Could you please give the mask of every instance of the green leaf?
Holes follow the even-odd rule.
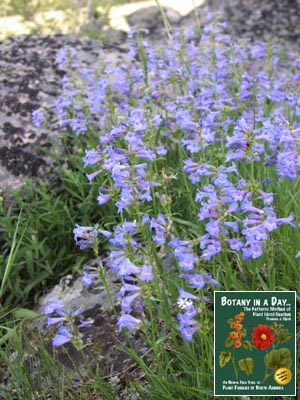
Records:
[[[221,352],[219,356],[219,363],[220,367],[224,368],[223,367],[231,360],[231,353],[229,352]]]
[[[292,337],[291,333],[286,329],[280,329],[277,334],[276,336],[276,343],[285,343],[291,339]]]
[[[279,329],[283,328],[283,325],[278,323],[275,321],[274,321],[272,326],[271,327],[270,326],[271,330],[275,331]]]
[[[253,372],[253,359],[251,358],[246,358],[244,359],[240,359],[238,363],[241,370],[247,375],[251,375]]]
[[[13,338],[13,333],[12,335],[9,331],[9,333],[4,334],[6,335],[1,336],[0,341],[0,346],[4,345],[12,336]]]
[[[33,320],[38,318],[42,316],[41,315],[29,309],[21,308],[13,312],[15,318],[21,320]]]
[[[252,343],[248,340],[242,342],[244,343],[242,344],[243,348],[249,351],[252,351]]]
[[[292,363],[291,355],[289,349],[285,348],[280,348],[282,349],[276,350],[276,349],[265,355],[264,360],[265,364],[268,368],[275,369],[282,367],[290,368]]]
[[[239,331],[240,335],[243,337],[245,337],[247,335],[247,331],[244,327],[243,329]]]
[[[235,341],[236,340],[229,338],[231,337],[227,337],[225,341],[225,345],[226,347],[230,347],[234,345]]]
[[[17,253],[22,242],[23,237],[25,234],[28,223],[26,225],[22,233],[21,233],[19,238],[17,238],[19,231],[20,222],[21,220],[22,210],[21,210],[19,215],[14,233],[11,247],[4,271],[4,274],[2,278],[2,281],[0,289],[0,299],[2,298],[3,294],[5,291],[5,285],[9,278],[11,270],[12,270]]]
[[[0,326],[1,329],[4,329],[8,332],[2,336],[1,335],[0,342],[0,346],[4,345],[10,338],[12,338],[16,337],[17,333],[16,334],[16,329],[9,328],[4,326]]]

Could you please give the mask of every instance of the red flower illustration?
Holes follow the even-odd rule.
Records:
[[[252,342],[255,347],[261,349],[261,350],[265,350],[271,346],[271,345],[274,341],[275,337],[274,338],[274,333],[270,328],[268,325],[263,325],[261,324],[256,327],[253,328],[252,337]]]

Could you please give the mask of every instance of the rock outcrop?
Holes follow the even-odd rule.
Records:
[[[38,35],[20,36],[8,39],[0,43],[0,67],[1,71],[0,84],[0,188],[14,189],[21,186],[25,177],[49,177],[54,170],[53,160],[45,155],[44,149],[51,150],[58,135],[58,131],[35,128],[31,121],[32,110],[42,107],[51,111],[54,99],[59,95],[61,78],[64,72],[58,69],[55,59],[57,51],[64,46],[71,46],[76,48],[82,66],[91,65],[101,60],[118,64],[128,62],[127,47],[124,37],[125,33],[117,33],[112,29],[108,42],[100,42],[76,37],[59,35],[49,36]],[[300,28],[298,22],[300,15],[300,0],[283,0],[279,2],[254,0],[250,2],[246,0],[207,0],[204,5],[184,17],[170,9],[165,9],[165,13],[172,27],[192,27],[199,22],[203,27],[208,13],[217,11],[228,24],[227,31],[238,38],[249,38],[253,40],[273,40],[295,50],[300,43]],[[157,7],[150,7],[136,12],[128,17],[128,23],[149,30],[148,40],[154,46],[161,46],[166,43],[167,35],[163,19]]]
[[[38,35],[32,35],[26,36],[22,35],[6,40],[0,44],[0,68],[2,73],[0,79],[0,188],[7,188],[14,189],[22,185],[24,177],[37,177],[44,178],[51,175],[54,167],[52,159],[46,156],[44,150],[51,150],[53,145],[59,134],[57,130],[42,128],[36,128],[32,123],[32,111],[42,107],[51,113],[55,99],[61,91],[61,81],[64,71],[60,70],[56,62],[56,54],[64,45],[76,48],[81,67],[90,66],[103,59],[116,64],[128,61],[127,50],[122,44],[118,45],[101,43],[96,41],[61,35],[48,36]]]

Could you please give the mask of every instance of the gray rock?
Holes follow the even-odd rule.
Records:
[[[152,7],[143,8],[127,16],[126,19],[129,25],[137,29],[144,29],[148,32],[143,35],[148,43],[148,44],[156,47],[160,47],[165,46],[168,40],[168,34],[171,33],[172,29],[179,26],[182,17],[178,12],[168,7],[164,7],[163,11],[165,15],[163,18],[161,11],[155,6],[150,6]],[[167,26],[164,20],[165,16],[167,20]]]
[[[127,32],[126,32],[119,30],[114,29],[110,27],[105,27],[102,32],[104,42],[110,44],[117,44],[119,45],[123,43],[126,43],[127,39]]]
[[[76,380],[83,376],[88,378],[91,370],[95,372],[97,368],[101,369],[103,376],[125,374],[133,368],[137,368],[136,364],[123,352],[115,347],[126,346],[126,337],[117,330],[117,318],[119,311],[120,297],[119,299],[120,281],[113,271],[106,268],[106,282],[109,287],[111,299],[114,305],[116,314],[112,310],[103,281],[96,279],[89,287],[82,285],[80,272],[65,276],[53,289],[39,299],[35,311],[40,314],[40,318],[26,325],[25,330],[29,338],[34,341],[38,333],[50,355],[53,351],[52,340],[57,328],[47,329],[46,324],[48,316],[43,314],[46,305],[58,299],[64,303],[64,310],[72,312],[83,307],[84,311],[76,320],[76,325],[84,347],[81,352],[68,342],[64,346],[56,348],[58,360],[68,371],[67,375]],[[149,349],[137,335],[131,334],[131,342],[139,355],[147,355]],[[82,321],[89,322],[85,327],[79,327]],[[107,265],[107,260],[103,257],[103,264]],[[93,265],[93,260],[88,264]],[[26,356],[23,361],[26,363]]]
[[[160,31],[160,33],[165,30],[165,26],[164,19],[161,12],[159,8],[155,6],[150,6],[152,7],[143,8],[127,16],[126,19],[129,25],[134,27],[138,29],[147,29],[150,34],[156,31]],[[170,8],[164,6],[163,11],[168,21],[171,26],[176,26],[181,19],[181,15],[176,11]]]
[[[300,32],[298,23],[300,16],[300,0],[282,0],[278,1],[268,0],[252,0],[251,2],[247,0],[224,0],[222,3],[222,8],[219,9],[223,14],[222,18],[228,23],[228,31],[237,38],[249,38],[253,40],[271,41],[290,48],[294,48],[298,50],[300,43]]]
[[[79,308],[82,308],[86,311],[92,310],[95,307],[106,309],[110,309],[110,304],[105,287],[102,281],[98,279],[95,280],[91,286],[84,286],[81,281],[81,276],[77,276],[67,275],[60,280],[59,284],[55,286],[50,292],[38,300],[38,303],[36,308],[36,312],[42,315],[46,305],[58,299],[64,303],[65,309],[73,312]],[[106,282],[110,289],[110,295],[115,306],[119,305],[120,301],[119,296],[120,285],[117,276],[109,268],[106,273]],[[35,322],[40,326],[45,323],[47,317],[43,317]]]
[[[57,51],[64,46],[74,47],[77,51],[80,68],[96,65],[100,59],[109,62],[113,65],[117,65],[121,63],[128,63],[127,48],[124,44],[107,44],[96,41],[83,39],[71,36],[56,35],[52,36],[40,35],[23,35],[0,42],[0,68],[2,73],[0,80],[0,189],[15,189],[23,185],[24,177],[34,178],[38,177],[42,178],[51,177],[55,170],[55,165],[52,159],[46,156],[44,150],[54,150],[59,136],[58,129],[35,128],[31,120],[32,111],[39,108],[43,108],[51,112],[55,100],[61,91],[61,79],[65,72],[58,69],[56,62]]]
[[[105,273],[105,283],[98,278],[93,281],[92,285],[88,286],[84,286],[81,281],[82,273],[76,270],[73,275],[69,274],[62,278],[59,283],[46,294],[39,299],[34,310],[43,317],[34,322],[42,329],[46,322],[47,316],[44,316],[44,309],[46,305],[58,299],[64,303],[65,309],[73,312],[79,308],[83,308],[85,311],[89,311],[97,307],[106,310],[111,309],[111,304],[105,288],[105,284],[109,287],[110,297],[113,304],[116,309],[120,304],[120,298],[119,293],[121,285],[120,279],[117,275],[109,266],[109,256],[102,255],[102,260]],[[175,270],[176,260],[172,252],[160,250],[158,255],[161,260],[162,266],[165,273],[169,273]],[[143,259],[143,253],[136,253],[136,259]],[[92,260],[87,264],[97,267],[96,261]]]
[[[200,27],[203,27],[207,22],[207,15],[212,12],[217,13],[221,10],[222,6],[222,2],[218,0],[206,0],[206,2],[202,5],[193,10],[185,16],[180,19],[178,23],[178,26],[192,28],[199,23],[200,23]]]
[[[292,50],[298,51],[300,43],[300,30],[298,21],[300,17],[300,0],[283,0],[279,1],[269,0],[225,0],[221,1],[217,0],[206,0],[206,2],[196,10],[198,19],[202,27],[205,23],[207,14],[210,12],[218,13],[223,21],[226,21],[227,25],[226,32],[230,34],[237,39],[244,38],[254,40],[271,41]],[[192,27],[196,20],[195,13],[195,9],[180,20],[179,25]]]
[[[52,36],[40,35],[23,35],[0,42],[0,189],[14,189],[23,185],[24,177],[34,178],[39,177],[44,179],[55,175],[55,164],[51,158],[46,156],[43,149],[52,151],[60,133],[56,130],[38,129],[32,125],[31,114],[33,110],[42,107],[51,111],[54,99],[59,95],[61,78],[64,72],[59,70],[55,61],[56,52],[65,45],[77,48],[81,67],[97,65],[100,60],[116,65],[129,63],[125,33],[108,29],[104,34],[104,42],[83,39],[73,36],[56,35]],[[300,43],[300,30],[298,22],[300,17],[300,0],[283,0],[274,2],[273,0],[254,0],[250,2],[246,0],[207,0],[204,4],[183,18],[175,11],[169,8],[164,9],[172,27],[192,28],[198,19],[200,26],[204,26],[208,12],[219,11],[228,25],[227,32],[238,38],[249,38],[253,40],[271,40],[282,44],[288,49],[298,51]],[[150,44],[158,47],[166,44],[167,36],[162,17],[157,7],[142,9],[127,17],[129,23],[149,30],[148,40]],[[202,36],[198,31],[197,37]]]

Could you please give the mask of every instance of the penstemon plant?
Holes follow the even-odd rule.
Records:
[[[128,35],[132,65],[115,67],[108,65],[93,69],[79,70],[74,49],[62,49],[56,58],[62,69],[69,65],[69,74],[64,76],[62,94],[55,104],[57,123],[62,129],[71,128],[77,136],[84,136],[87,146],[83,160],[89,182],[99,188],[94,207],[103,207],[103,220],[96,226],[74,228],[74,238],[81,249],[92,248],[100,265],[98,272],[86,265],[83,277],[83,284],[90,284],[98,273],[105,282],[105,272],[100,262],[99,243],[105,241],[110,248],[109,267],[115,271],[121,282],[121,301],[118,325],[120,331],[138,329],[147,336],[160,337],[162,330],[178,342],[178,329],[185,342],[196,341],[210,332],[212,290],[216,287],[228,290],[274,289],[286,285],[277,278],[293,271],[298,249],[293,247],[298,231],[299,209],[295,196],[299,191],[297,179],[300,171],[299,143],[300,139],[298,92],[296,82],[300,81],[300,58],[292,53],[285,53],[265,43],[236,42],[223,31],[224,24],[217,25],[212,21],[203,28],[200,44],[195,41],[192,30],[171,32],[169,44],[159,50],[147,45],[146,35],[133,31]],[[35,118],[41,124],[41,114],[35,111]]]

